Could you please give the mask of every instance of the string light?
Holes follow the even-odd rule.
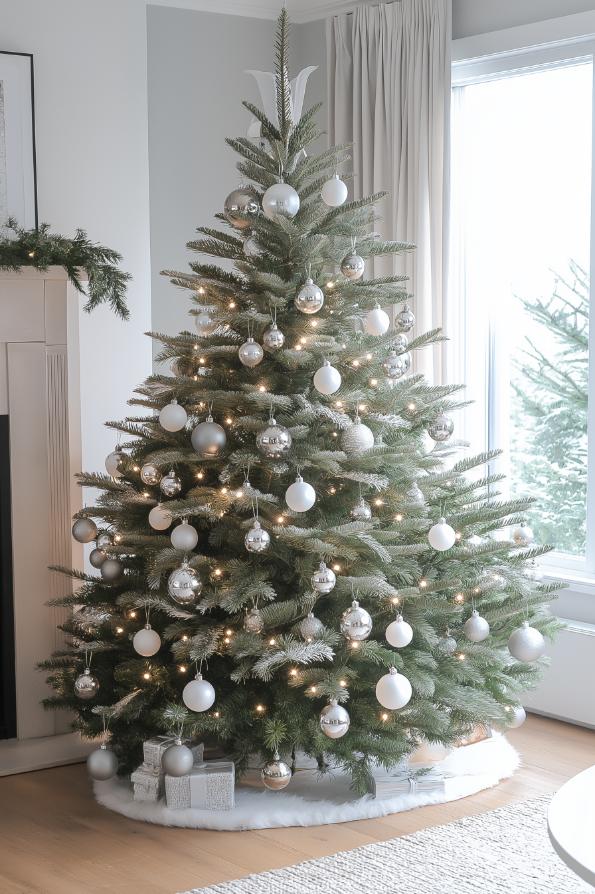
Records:
[[[279,524],[283,524],[285,520],[283,515],[281,515],[277,517],[277,523]]]
[[[297,351],[301,351],[302,347],[301,344],[297,344],[295,347],[296,352]]]
[[[118,626],[115,631],[117,635],[118,634],[122,634],[124,632],[124,628],[120,626]]]
[[[335,431],[332,432],[332,437],[336,438],[338,437],[338,433]]]
[[[407,409],[411,412],[415,411],[416,407],[416,405],[414,402],[410,402],[407,406]]]
[[[137,612],[133,610],[131,610],[128,615],[129,618],[132,619],[136,618],[137,614]]]
[[[401,513],[397,513],[395,516],[395,521],[400,522],[403,520],[403,516]]]
[[[360,364],[358,360],[357,359],[353,361],[352,364],[353,367],[358,368]]]
[[[221,488],[221,493],[223,494],[227,494],[228,490],[225,486]]]
[[[370,381],[370,383],[371,387],[375,387],[378,385],[378,381],[376,378],[372,378]]]
[[[35,252],[32,250],[28,252],[28,256],[29,258],[33,258],[35,256]]]
[[[142,494],[142,495],[144,498],[148,498],[150,497],[150,493],[146,491],[145,490]]]
[[[343,402],[341,401],[336,401],[335,403],[335,407],[340,408],[344,407],[343,406]]]
[[[380,498],[378,498],[374,500],[374,505],[376,506],[380,506],[384,505],[384,501]]]
[[[225,635],[228,636],[232,636],[233,634],[233,630],[228,628],[228,629],[225,630]]]
[[[313,319],[313,320],[310,321],[310,325],[314,328],[316,328],[318,325],[318,320]]]
[[[194,344],[193,346],[193,350],[197,351],[199,349],[199,345],[198,344]]]
[[[227,645],[231,643],[231,639],[229,636],[225,636],[223,642]]]
[[[202,480],[204,478],[204,474],[202,471],[198,471],[200,472],[197,472],[196,476],[198,480]]]
[[[460,604],[464,603],[465,599],[464,594],[461,592],[455,594],[454,599],[455,603]]]
[[[265,707],[261,704],[257,704],[255,708],[256,712],[260,714],[264,713],[265,709]]]
[[[372,353],[367,353],[366,355],[366,359],[369,361],[373,359],[373,357]]]
[[[347,686],[347,681],[342,679],[340,680],[339,681],[339,685],[344,688]]]
[[[229,309],[233,309],[232,310],[236,308],[236,304],[234,301],[230,301],[228,305]]]
[[[140,467],[138,465],[134,465],[133,467],[133,471],[135,472],[139,472],[140,471]]]
[[[243,497],[243,492],[241,489],[237,491],[235,495],[237,499]]]
[[[396,606],[397,605],[399,605],[400,599],[399,601],[399,597],[393,597],[391,600],[392,604]]]
[[[186,673],[187,671],[187,667],[184,665],[180,665],[178,668],[179,672],[182,673]]]
[[[189,637],[185,634],[183,634],[181,638],[181,639],[183,642],[187,642],[189,639]]]
[[[385,712],[381,714],[381,720],[384,722],[388,721],[389,717],[389,715]]]
[[[230,425],[233,423],[233,419],[232,418],[228,416],[225,420],[226,424]]]
[[[213,718],[219,719],[220,717],[220,713],[219,711],[215,711],[213,715],[215,717]]]
[[[199,363],[204,364],[206,363],[206,359],[204,357],[200,357],[199,359]]]
[[[146,681],[150,680],[151,678],[151,674],[147,671],[146,671],[142,674],[142,678]]]
[[[220,568],[216,568],[213,573],[214,575],[214,576],[218,577],[222,575],[223,572],[222,571]]]
[[[458,660],[463,661],[465,660],[466,656],[464,653],[458,653],[457,656]]]
[[[263,393],[266,392],[266,386],[264,385],[260,385],[258,389],[259,391],[259,392]]]
[[[274,637],[269,640],[269,645],[273,646],[276,645],[276,640]]]
[[[122,536],[118,533],[117,532],[114,536],[114,542],[118,543],[121,542],[122,538]]]
[[[204,287],[200,286],[198,289],[198,294],[203,295],[205,294],[205,290]]]
[[[293,668],[291,670],[290,668],[289,675],[290,677],[294,678],[298,676],[298,672],[297,669]]]
[[[332,485],[329,489],[329,493],[332,495],[336,494],[336,488],[333,486]]]
[[[307,338],[305,337],[301,337],[300,340],[300,344],[305,345],[307,342]]]
[[[455,537],[456,541],[460,541],[462,537],[462,533],[457,531],[455,534]]]
[[[332,281],[327,282],[326,286],[327,288],[332,290],[333,289],[335,285],[334,281],[330,280]]]
[[[340,572],[341,571],[341,567],[339,564],[335,564],[332,566],[332,570],[336,572]]]
[[[312,685],[309,691],[313,694],[315,694],[317,691],[317,687],[314,685]]]
[[[357,650],[359,647],[359,642],[354,640],[350,642],[350,647],[355,650]]]
[[[425,579],[421,579],[419,583],[419,587],[422,588],[422,589],[427,587],[427,582]]]

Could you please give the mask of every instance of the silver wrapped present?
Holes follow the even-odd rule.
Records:
[[[421,793],[445,793],[446,779],[446,774],[433,770],[426,773],[409,770],[398,769],[388,773],[375,772],[370,788],[370,794],[376,799],[387,799],[400,794]]]
[[[164,785],[164,775],[162,771],[147,764],[143,763],[131,774],[131,779],[134,789],[134,801],[155,802],[163,795]]]
[[[235,803],[235,768],[233,762],[225,761],[209,762],[202,765],[195,766],[189,774],[179,777],[165,776],[165,790],[167,807],[175,809],[191,808],[214,810],[228,810],[233,808]]]
[[[144,765],[157,769],[161,771],[163,754],[168,747],[176,743],[176,736],[170,736],[162,735],[154,737],[143,742],[143,751]],[[203,761],[204,744],[200,743],[192,746],[188,740],[183,742],[193,750],[195,764]]]

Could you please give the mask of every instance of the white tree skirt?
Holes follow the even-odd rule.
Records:
[[[358,797],[349,789],[350,778],[338,771],[320,778],[315,768],[298,771],[287,788],[279,792],[264,791],[255,773],[236,787],[236,806],[230,811],[212,811],[197,809],[170,810],[163,801],[156,803],[134,802],[130,783],[120,779],[94,783],[95,798],[101,805],[130,818],[162,825],[219,830],[237,830],[297,826],[312,826],[378,817],[419,807],[458,799],[497,785],[502,779],[512,776],[520,762],[519,755],[502,734],[494,733],[493,737],[475,744],[456,749],[432,766],[448,775],[444,792],[415,792],[377,800],[370,796]],[[416,769],[425,764],[415,763]]]

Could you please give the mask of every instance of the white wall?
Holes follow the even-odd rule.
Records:
[[[34,53],[39,216],[56,230],[70,236],[78,226],[87,230],[89,237],[123,253],[123,267],[134,276],[128,295],[132,318],[125,325],[104,308],[81,316],[83,435],[83,461],[86,469],[103,469],[104,457],[114,446],[114,435],[102,426],[104,420],[122,418],[127,412],[126,401],[134,387],[150,372],[150,341],[141,333],[150,328],[150,274],[145,1],[139,0],[0,0],[1,49]]]
[[[595,0],[521,0],[469,0],[453,0],[452,18],[453,22],[453,39],[464,37],[531,23],[595,9]]]

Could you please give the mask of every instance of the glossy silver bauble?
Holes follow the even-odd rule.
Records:
[[[218,322],[210,310],[206,308],[202,308],[199,313],[194,316],[195,327],[199,336],[205,338],[213,334],[217,328]]]
[[[447,441],[453,433],[454,428],[454,424],[451,418],[441,412],[428,427],[428,435],[436,442],[441,443]]]
[[[262,201],[262,209],[266,218],[275,221],[284,218],[291,219],[298,213],[300,206],[300,197],[296,190],[288,184],[284,183],[272,184],[265,192]]]
[[[365,263],[363,258],[359,255],[355,253],[349,253],[343,260],[340,267],[342,274],[351,281],[357,281],[363,276],[365,269]]]
[[[322,635],[324,631],[324,624],[311,612],[300,622],[299,629],[301,635],[306,642],[310,642]]]
[[[250,227],[254,218],[256,218],[260,210],[258,202],[255,196],[248,190],[241,186],[231,191],[225,200],[224,205],[224,214],[231,225],[235,228],[241,230],[246,229]]]
[[[280,759],[279,753],[275,752],[273,759],[267,762],[262,769],[261,774],[261,778],[266,788],[275,791],[283,789],[288,785],[291,780],[292,775],[290,767]]]
[[[99,550],[104,550],[113,545],[114,539],[111,533],[104,531],[98,534],[96,541],[96,545]]]
[[[395,327],[398,332],[405,333],[410,332],[415,324],[415,316],[407,304],[405,304],[402,310],[395,316]]]
[[[350,511],[350,515],[351,519],[359,521],[368,520],[372,518],[372,510],[370,504],[366,502],[363,498],[361,498]]]
[[[224,429],[218,424],[213,421],[213,417],[209,415],[205,421],[197,425],[192,432],[191,441],[193,449],[203,458],[210,458],[218,456],[226,444],[226,434]]]
[[[282,348],[285,340],[285,336],[279,329],[276,323],[273,322],[270,326],[264,333],[262,337],[263,345],[264,348],[270,351],[276,351]]]
[[[396,380],[400,378],[410,370],[411,364],[411,355],[407,352],[399,354],[393,349],[383,363],[383,368],[388,378],[392,380]]]
[[[249,337],[241,346],[238,351],[238,356],[242,364],[249,368],[253,368],[258,365],[262,361],[264,354],[262,346],[256,342],[252,337]]]
[[[243,625],[245,630],[250,633],[257,634],[261,633],[264,627],[264,622],[260,610],[256,608],[252,608],[245,616]]]
[[[288,454],[292,444],[292,438],[288,429],[277,424],[275,419],[271,418],[266,428],[259,432],[256,437],[256,445],[260,453],[264,456],[270,459],[276,459]]]
[[[86,668],[83,673],[76,678],[74,684],[74,691],[77,698],[85,701],[94,698],[100,689],[99,682],[95,676],[91,674],[90,668]]]
[[[321,562],[317,571],[315,571],[311,578],[312,587],[317,592],[325,595],[332,591],[336,584],[336,574],[323,562]]]
[[[247,552],[258,553],[264,552],[270,545],[270,536],[266,530],[262,528],[259,521],[255,520],[252,526],[245,536],[244,541]]]
[[[140,473],[141,480],[148,486],[154,486],[158,485],[162,477],[160,470],[153,462],[146,462],[141,468]]]
[[[342,737],[348,732],[350,724],[350,718],[346,709],[339,705],[336,699],[332,699],[329,704],[322,709],[319,719],[319,724],[322,731],[326,736],[332,739],[337,739]]]
[[[455,639],[449,633],[440,639],[438,643],[438,649],[443,655],[450,656],[454,654],[457,648],[457,643]]]
[[[360,606],[358,601],[354,600],[351,605],[343,614],[341,618],[340,628],[342,633],[348,640],[357,641],[363,641],[369,636],[372,630],[373,624],[371,617],[367,611]]]
[[[171,598],[178,604],[182,606],[190,606],[194,605],[202,590],[202,582],[197,572],[185,561],[181,566],[172,571],[168,579],[168,592]]]
[[[534,534],[532,528],[526,524],[524,522],[512,531],[512,539],[516,546],[525,548],[531,545],[534,541]]]
[[[294,302],[297,309],[301,312],[308,315],[318,312],[324,306],[324,294],[318,285],[314,283],[311,277],[308,277],[303,285],[297,293]]]
[[[182,491],[182,484],[180,478],[175,474],[174,470],[169,470],[171,471],[160,480],[160,489],[165,496],[172,497],[176,496]]]
[[[401,333],[396,334],[392,341],[392,348],[399,354],[404,352],[408,349],[409,341],[408,336],[401,332]]]
[[[106,470],[109,475],[115,479],[119,479],[123,474],[126,468],[127,460],[127,456],[122,449],[122,448],[118,447],[106,457],[105,464]]]

